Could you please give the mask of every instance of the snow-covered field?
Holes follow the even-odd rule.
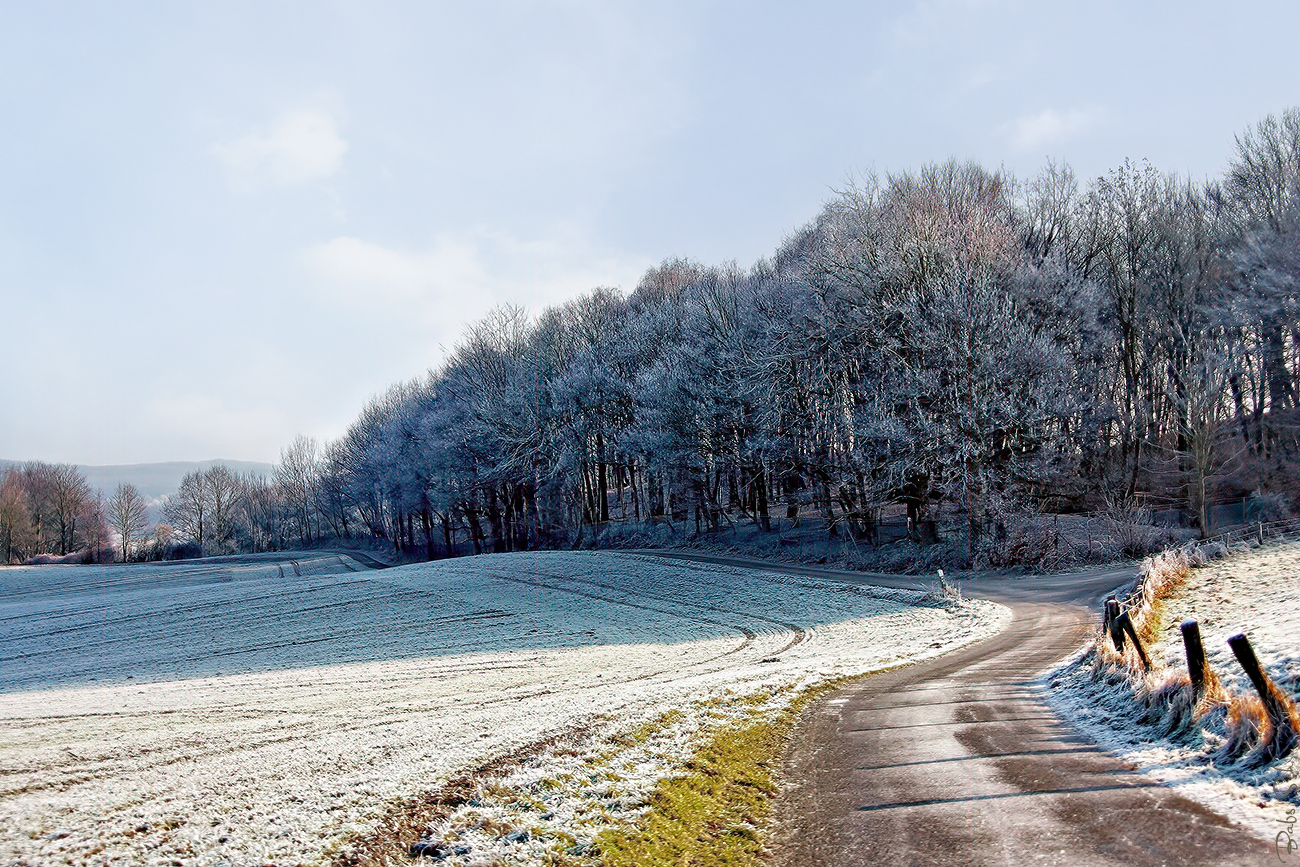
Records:
[[[455,774],[549,737],[613,738],[677,708],[682,718],[625,743],[624,774],[605,771],[617,807],[627,812],[710,718],[725,718],[728,696],[759,692],[789,696],[791,687],[941,653],[1002,628],[1010,612],[986,602],[947,608],[907,591],[882,590],[705,565],[607,553],[523,553],[480,557],[371,572],[345,557],[318,556],[283,565],[264,560],[123,567],[44,567],[0,571],[0,863],[312,864],[344,853],[405,799],[436,789]],[[534,753],[513,773],[540,782],[575,752]],[[541,855],[516,835],[518,861]],[[545,815],[583,818],[560,804]]]
[[[1140,713],[1129,696],[1093,679],[1089,665],[1068,665],[1055,672],[1054,702],[1059,713],[1097,742],[1119,754],[1159,780],[1177,787],[1180,792],[1272,839],[1299,802],[1300,752],[1265,767],[1248,767],[1248,762],[1215,760],[1214,752],[1222,743],[1219,717],[1208,718],[1208,726],[1168,738],[1158,738],[1151,727],[1134,720]],[[1284,691],[1300,697],[1300,541],[1271,544],[1194,569],[1185,585],[1165,604],[1162,638],[1151,650],[1151,657],[1175,672],[1187,670],[1178,623],[1188,617],[1198,620],[1209,664],[1227,687],[1238,694],[1254,695],[1253,689],[1225,640],[1234,633],[1245,632],[1269,674]]]

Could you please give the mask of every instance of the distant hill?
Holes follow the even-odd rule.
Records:
[[[221,464],[238,473],[251,473],[269,476],[274,472],[274,465],[266,463],[221,459],[199,462],[173,462],[96,466],[78,465],[78,469],[84,474],[91,487],[99,490],[107,497],[114,491],[119,483],[124,482],[136,485],[149,507],[150,519],[156,521],[160,518],[159,507],[163,498],[176,492],[184,476],[188,473]],[[0,459],[0,470],[22,462]]]

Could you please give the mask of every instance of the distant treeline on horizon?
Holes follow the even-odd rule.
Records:
[[[113,465],[81,465],[0,459],[0,565],[43,557],[97,560],[119,556],[159,558],[170,554],[195,553],[192,549],[174,550],[189,539],[177,536],[165,521],[164,509],[174,502],[186,479],[198,473],[200,477],[217,467],[251,484],[258,478],[268,479],[277,471],[273,464],[220,459],[198,462],[167,462]]]

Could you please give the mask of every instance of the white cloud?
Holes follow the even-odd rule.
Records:
[[[418,252],[400,251],[354,237],[338,237],[328,242],[308,249],[303,254],[304,263],[312,276],[345,292],[362,291],[410,299],[429,291],[447,290],[455,286],[480,285],[485,278],[473,248],[444,238],[438,239],[430,250]]]
[[[217,144],[213,150],[224,165],[232,182],[240,188],[252,188],[266,185],[289,186],[329,177],[341,170],[343,157],[350,145],[339,134],[339,122],[334,112],[318,107],[300,107],[281,114],[268,128],[251,132],[243,136]]]
[[[356,237],[339,237],[302,251],[299,258],[314,290],[316,301],[343,308],[362,320],[373,316],[392,324],[395,312],[400,324],[435,334],[439,340],[455,340],[468,323],[499,303],[515,303],[535,312],[598,286],[633,287],[649,262],[595,249],[581,234],[571,229],[557,230],[550,239],[523,242],[507,234],[480,229],[472,232],[438,234],[425,250],[400,250]]]
[[[301,260],[311,276],[344,298],[359,292],[371,297],[444,299],[469,293],[490,295],[496,300],[527,304],[548,304],[599,285],[632,285],[647,264],[594,250],[571,232],[560,232],[558,238],[523,242],[504,233],[481,230],[463,233],[439,233],[425,251],[403,251],[354,237],[339,237],[303,251]]]
[[[1102,120],[1102,112],[1094,107],[1060,112],[1053,109],[1047,109],[1035,115],[1022,117],[1009,124],[1009,142],[1016,150],[1028,150],[1044,146],[1059,145],[1095,127]]]

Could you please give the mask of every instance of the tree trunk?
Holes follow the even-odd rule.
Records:
[[[487,512],[492,535],[492,548],[495,553],[501,553],[507,551],[504,536],[504,531],[499,499],[497,490],[493,487],[488,489],[488,507]]]
[[[755,490],[756,504],[756,511],[761,529],[766,533],[771,530],[767,491],[767,476],[761,462],[755,471],[755,475],[751,483]]]
[[[426,559],[430,561],[435,560],[435,550],[433,538],[433,523],[429,508],[426,506],[421,512],[421,522],[425,537],[426,547]]]
[[[607,487],[608,489],[607,465],[604,452],[605,448],[603,435],[597,435],[597,454],[598,458],[597,469],[597,487],[598,519],[601,524],[607,524],[610,519]]]
[[[482,541],[484,537],[476,506],[469,505],[462,508],[468,524],[471,538],[476,556],[483,553]]]

